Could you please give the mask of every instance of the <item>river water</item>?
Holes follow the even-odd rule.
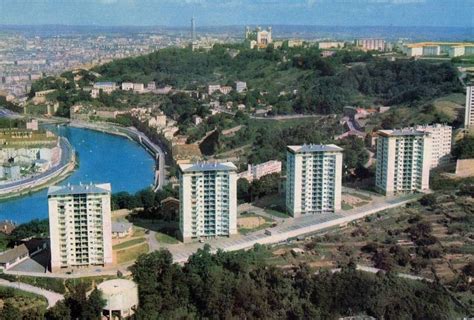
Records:
[[[60,135],[66,137],[74,148],[79,157],[79,167],[66,179],[58,184],[96,183],[111,183],[113,193],[123,191],[133,193],[152,185],[154,177],[154,158],[136,143],[125,138],[85,129],[61,126],[48,128]],[[0,221],[8,219],[20,223],[26,222],[36,218],[42,219],[48,217],[47,194],[47,188],[29,195],[0,202]]]

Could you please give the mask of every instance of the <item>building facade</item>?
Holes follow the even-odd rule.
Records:
[[[239,93],[241,93],[247,90],[247,83],[242,81],[236,81],[235,84],[235,90]]]
[[[340,210],[341,206],[342,161],[342,153],[343,149],[335,145],[311,145],[293,146],[287,146],[287,170],[286,193],[286,207],[290,214],[295,217],[305,214],[330,213]]]
[[[252,49],[256,47],[259,48],[265,48],[270,44],[273,42],[272,35],[272,28],[268,27],[266,30],[259,27],[253,30],[250,30],[250,27],[246,27],[245,37],[246,41],[250,44],[250,48]]]
[[[451,160],[452,134],[452,127],[447,125],[437,124],[431,125],[420,125],[415,127],[414,129],[419,131],[428,132],[431,136],[431,169],[449,164]]]
[[[418,192],[422,192],[429,189],[429,172],[432,164],[431,157],[431,136],[429,132],[421,131],[414,129],[402,129],[400,130],[379,130],[378,133],[376,159],[376,187],[378,191],[386,195],[394,195],[403,193]]]
[[[85,267],[95,265],[105,266],[112,263],[111,201],[111,184],[90,185],[80,185],[54,186],[49,188],[48,195],[51,257],[51,268],[53,272],[62,268],[75,267]]]
[[[467,128],[472,128],[474,125],[474,86],[468,86],[466,90],[466,96],[465,113],[465,117],[464,126],[467,130]]]
[[[368,51],[370,50],[385,51],[385,40],[381,39],[358,39],[357,42],[357,46],[362,48],[364,50]]]
[[[260,164],[254,165],[248,164],[248,170],[240,173],[239,174],[239,178],[244,178],[250,182],[254,180],[258,180],[263,176],[275,173],[280,173],[281,171],[282,165],[281,161],[272,160]]]
[[[233,163],[229,162],[223,163],[205,163],[183,164],[179,165],[179,186],[180,197],[179,222],[180,236],[184,242],[197,239],[221,236],[230,236],[237,233],[237,169]]]

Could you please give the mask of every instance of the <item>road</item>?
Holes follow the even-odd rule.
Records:
[[[60,139],[61,157],[60,162],[56,165],[46,171],[39,174],[13,181],[5,183],[0,184],[0,194],[12,193],[18,191],[33,187],[41,184],[57,176],[63,172],[69,165],[72,160],[74,154],[74,150],[66,138],[61,137]]]
[[[19,282],[10,282],[6,280],[0,278],[0,286],[3,286],[22,290],[28,292],[43,296],[47,299],[48,303],[48,308],[53,307],[59,301],[64,299],[64,296],[58,293],[50,291],[37,287],[27,284]]]
[[[312,118],[316,118],[331,117],[336,115],[314,115],[296,114],[292,114],[290,115],[286,115],[264,116],[260,116],[250,115],[249,118],[259,120],[286,120],[297,119]],[[219,107],[221,108],[216,108],[217,111],[234,116],[235,116],[236,112],[231,111],[225,108]]]
[[[416,200],[423,195],[420,194],[414,194],[398,197],[376,197],[371,204],[350,210],[324,214],[311,215],[294,218],[290,218],[275,227],[266,229],[272,234],[265,234],[265,230],[258,231],[245,235],[236,235],[229,238],[219,238],[205,241],[215,252],[218,248],[226,251],[230,251],[251,248],[255,243],[264,244],[270,244],[284,242],[288,239],[303,235],[346,224],[350,222],[384,210],[401,206],[405,204]],[[173,254],[174,262],[184,262],[196,251],[204,246],[204,243],[190,243],[186,244],[164,245],[160,246],[169,250]],[[154,246],[151,250],[157,250],[159,247]]]

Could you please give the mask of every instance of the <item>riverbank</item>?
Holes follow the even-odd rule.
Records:
[[[69,127],[82,128],[125,137],[139,144],[156,159],[156,168],[154,176],[154,190],[155,192],[163,187],[166,183],[165,160],[165,154],[161,148],[150,140],[144,133],[133,127],[124,127],[109,123],[94,123],[76,120],[68,122]]]
[[[61,160],[57,165],[43,173],[21,180],[12,182],[2,186],[0,186],[0,200],[10,199],[27,195],[33,192],[41,190],[49,186],[57,183],[67,178],[74,170],[76,166],[76,162],[75,151],[67,139],[61,137],[59,141],[59,145],[61,149]]]
[[[62,180],[59,184],[101,183],[106,182],[111,183],[113,192],[127,192],[132,194],[154,185],[153,177],[156,161],[141,145],[124,137],[92,130],[64,126],[50,125],[47,129],[68,140],[75,150],[76,160],[79,165],[67,175],[61,176]],[[47,187],[33,192],[18,196],[0,201],[0,220],[12,220],[17,223],[24,223],[36,219],[43,219],[48,217]]]

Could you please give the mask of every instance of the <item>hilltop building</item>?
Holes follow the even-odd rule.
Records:
[[[382,193],[386,195],[394,195],[402,193],[418,192],[422,192],[429,189],[429,172],[432,164],[431,157],[432,150],[431,133],[414,129],[402,129],[400,130],[379,130],[378,133],[376,159],[376,188]]]
[[[313,214],[334,212],[340,210],[341,206],[342,161],[342,155],[343,149],[335,145],[311,145],[287,146],[287,171],[286,194],[286,206],[290,214],[295,217],[305,214]]]
[[[403,53],[410,57],[421,56],[433,56],[446,55],[450,57],[465,56],[469,56],[474,55],[474,43],[462,42],[453,43],[447,42],[421,42],[419,43],[412,43],[403,45],[402,49]]]
[[[109,94],[118,89],[116,83],[112,82],[98,82],[96,83],[95,83],[91,91],[91,96],[92,98],[96,98],[99,97],[100,92],[102,92],[106,94]]]
[[[235,84],[235,89],[237,93],[241,93],[247,90],[247,83],[242,81],[236,81]]]
[[[85,267],[95,265],[105,266],[112,263],[112,254],[111,199],[111,185],[107,184],[54,186],[49,188],[48,194],[51,258],[51,268],[53,272],[62,268],[75,267]]]
[[[356,43],[356,45],[366,51],[374,50],[381,51],[385,51],[385,40],[381,39],[358,39]]]
[[[205,163],[183,164],[179,164],[179,190],[180,194],[179,223],[180,235],[183,241],[220,236],[230,236],[237,233],[237,194],[236,196],[237,176],[235,164],[229,162],[223,163]]]
[[[465,113],[465,117],[464,126],[467,130],[467,128],[472,128],[474,125],[474,86],[468,86],[466,90],[466,96]]]
[[[320,41],[322,42],[318,42],[318,48],[321,49],[339,49],[344,47],[345,45],[346,44],[342,41]]]
[[[259,27],[253,30],[250,30],[250,27],[246,26],[245,38],[247,42],[248,42],[251,49],[256,48],[265,48],[270,44],[273,42],[272,35],[272,27],[268,27],[266,30]]]

